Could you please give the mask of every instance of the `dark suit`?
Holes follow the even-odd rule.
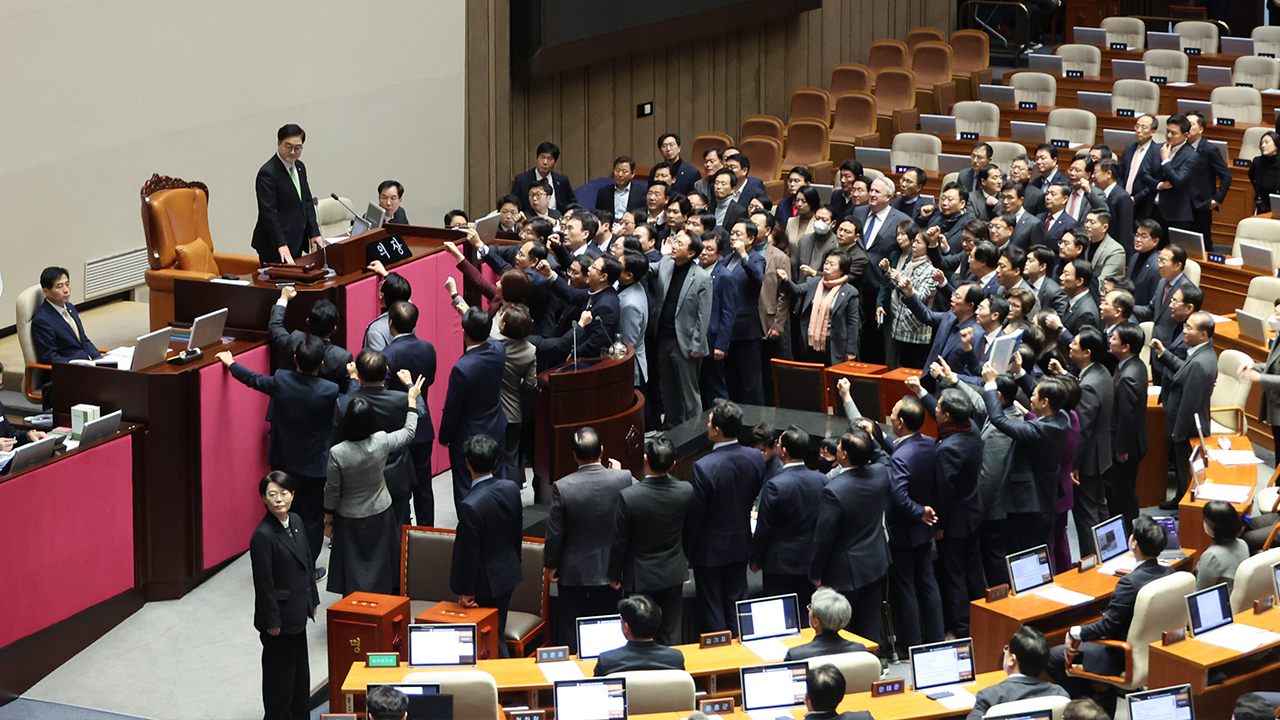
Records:
[[[707,334],[711,355],[703,359],[701,370],[700,387],[703,409],[709,409],[716,399],[730,397],[726,376],[726,359],[715,359],[714,352],[718,350],[727,354],[739,308],[738,303],[742,293],[738,287],[746,278],[740,277],[728,268],[728,257],[723,257],[707,270],[712,282],[712,304]],[[754,313],[756,306],[753,302],[748,309]]]
[[[758,178],[748,176],[745,180],[741,188],[735,201],[745,207],[749,207],[752,199],[759,198],[762,203],[768,202],[772,202],[764,186],[763,181]],[[782,222],[784,228],[786,223]]]
[[[974,192],[980,192],[980,181],[977,175],[977,170],[972,167],[968,167],[959,171],[957,181],[963,190],[966,196]]]
[[[797,593],[801,605],[807,606],[814,589],[807,576],[812,553],[813,534],[821,498],[827,479],[824,474],[808,469],[803,462],[796,462],[763,482],[757,517],[756,529],[751,541],[749,562],[761,569],[765,596]]]
[[[1119,363],[1114,374],[1113,386],[1114,394],[1111,434],[1112,451],[1115,457],[1107,479],[1107,497],[1110,510],[1123,516],[1128,530],[1139,513],[1139,505],[1136,493],[1136,483],[1138,468],[1149,446],[1146,418],[1148,383],[1146,365],[1135,355]],[[1121,455],[1129,456],[1122,463],[1117,457]]]
[[[1168,162],[1162,161],[1152,169],[1156,186],[1168,181],[1172,188],[1156,191],[1158,205],[1157,212],[1165,227],[1177,227],[1183,229],[1192,229],[1195,203],[1195,186],[1202,161],[1199,154],[1189,144],[1183,143]]]
[[[278,155],[274,155],[259,169],[255,182],[258,216],[252,237],[252,245],[263,262],[280,262],[279,248],[286,245],[295,260],[307,253],[309,240],[320,235],[305,165],[299,160],[294,163],[301,190],[301,195],[294,185],[287,168]]]
[[[420,376],[425,378],[418,407],[427,409],[429,390],[435,379],[437,366],[435,349],[429,341],[418,339],[414,333],[395,335],[383,351],[389,367],[388,386],[398,390],[407,390],[395,375],[401,369],[408,369],[415,380]],[[435,434],[429,412],[421,412],[415,436],[408,448],[414,471],[412,488],[413,508],[417,524],[423,526],[434,526],[434,506],[432,458]]]
[[[825,348],[821,351],[811,347],[808,342],[812,310],[819,284],[823,280],[820,275],[809,279],[801,286],[789,281],[788,286],[794,295],[799,295],[801,299],[795,305],[798,314],[800,337],[813,362],[823,362],[829,366],[845,362],[849,355],[854,355],[860,360],[865,360],[863,340],[869,335],[860,331],[865,316],[859,301],[859,290],[847,281],[836,290],[837,294],[830,307]],[[880,274],[877,269],[872,275]]]
[[[66,362],[101,358],[100,353],[87,336],[73,304],[69,302],[64,306],[74,322],[77,329],[74,333],[70,326],[54,306],[46,300],[39,305],[33,314],[31,331],[36,353],[36,360],[41,363]]]
[[[1160,184],[1156,179],[1157,168],[1160,164],[1160,149],[1162,144],[1152,140],[1140,163],[1133,181],[1131,194],[1134,204],[1135,218],[1149,218],[1153,216],[1156,187]],[[1128,191],[1130,168],[1138,148],[1138,142],[1127,145],[1120,161],[1120,176],[1116,180]]]
[[[867,647],[861,643],[843,638],[839,633],[839,628],[830,630],[826,630],[816,635],[810,642],[790,648],[784,658],[784,662],[790,662],[818,657],[855,652],[867,652]]]
[[[999,683],[977,692],[974,707],[965,720],[982,720],[990,708],[996,705],[1026,699],[1048,697],[1068,697],[1067,692],[1058,686],[1035,677],[1023,675],[1015,675],[1006,678]]]
[[[1069,300],[1065,293],[1058,284],[1056,280],[1047,275],[1042,277],[1039,286],[1036,290],[1037,302],[1036,312],[1042,309],[1051,309],[1058,313],[1060,317],[1066,314]],[[1029,285],[1035,286],[1034,282],[1027,280]]]
[[[1071,428],[1069,417],[1060,411],[1044,417],[1027,420],[1008,417],[1004,412],[995,388],[981,392],[986,405],[988,421],[1000,431],[1015,440],[1003,497],[1008,523],[1008,552],[1013,553],[1047,543],[1050,535],[1061,483],[1060,462]]]
[[[1160,340],[1168,348],[1181,338],[1183,324],[1174,319],[1169,304],[1177,290],[1194,284],[1183,274],[1174,279],[1172,285],[1162,277],[1158,282],[1149,304],[1145,305],[1134,305],[1133,322],[1153,321],[1152,338]],[[1153,384],[1163,385],[1163,369],[1153,356],[1151,367]],[[1185,358],[1185,352],[1180,355]]]
[[[233,363],[229,370],[236,380],[270,397],[266,418],[270,424],[269,463],[273,469],[287,472],[299,483],[293,507],[306,524],[307,539],[313,562],[319,554],[323,540],[323,486],[327,472],[328,452],[330,447],[333,410],[340,391],[338,385],[319,377],[285,369],[276,370],[271,376],[260,375],[237,363]]]
[[[1162,392],[1161,400],[1165,409],[1165,433],[1172,441],[1178,485],[1178,500],[1185,493],[1189,475],[1190,438],[1197,435],[1197,420],[1207,436],[1210,431],[1210,400],[1217,377],[1217,357],[1211,340],[1189,351],[1185,360],[1167,350],[1161,355],[1153,357],[1153,365],[1160,362],[1165,368],[1166,384]]]
[[[567,324],[557,338],[544,338],[542,343],[537,343],[541,354],[551,353],[556,359],[546,361],[555,366],[566,360],[572,351],[572,339],[567,333],[581,327],[577,323],[582,311],[591,311],[593,318],[587,332],[579,336],[578,357],[601,357],[618,333],[621,311],[617,292],[609,285],[594,295],[586,289],[570,287],[564,276],[560,274],[549,286],[553,295],[561,299],[568,306],[577,309],[566,315]],[[558,344],[553,342],[544,347],[548,340],[563,340]],[[587,342],[582,342],[584,336]]]
[[[360,385],[352,383],[352,391],[339,397],[334,412],[334,423],[332,444],[336,445],[344,440],[343,425],[346,413],[355,397],[363,397],[372,407],[376,420],[375,429],[391,433],[404,427],[408,395],[404,391],[393,390],[381,385]],[[397,527],[410,524],[410,501],[415,480],[413,461],[407,448],[401,448],[388,453],[383,472],[384,480],[392,501]],[[420,400],[417,404],[420,424],[427,415],[425,401]]]
[[[1024,195],[1023,206],[1025,211],[1033,216],[1045,212],[1044,195],[1044,191],[1031,183],[1027,183],[1024,187]]]
[[[1025,252],[1029,252],[1033,247],[1047,244],[1047,234],[1043,223],[1035,215],[1025,210],[1018,219],[1012,231],[1012,235],[1009,243],[1021,249]]]
[[[983,190],[979,189],[968,194],[967,209],[974,214],[977,219],[988,222],[994,217],[1003,213],[1002,205],[1000,201],[1000,196],[996,194],[996,202],[994,206],[988,205],[986,200],[986,196]]]
[[[14,427],[7,418],[7,408],[0,402],[0,438],[10,438],[16,440],[15,447],[27,444],[31,441],[28,431],[21,431]]]
[[[921,198],[918,194],[915,198],[909,201],[903,196],[895,197],[891,202],[891,207],[918,222],[919,212],[919,208],[922,207]]]
[[[646,207],[647,183],[634,179],[628,186],[628,195],[626,205],[627,211]],[[611,183],[600,189],[597,193],[594,209],[599,210],[606,210],[613,212],[615,208],[614,202],[616,183]],[[615,222],[622,219],[619,217],[615,217]]]
[[[514,179],[510,193],[516,196],[520,203],[521,209],[527,217],[534,217],[534,211],[528,200],[529,189],[537,182],[537,168],[532,168],[527,171],[519,174]],[[555,209],[561,212],[577,201],[570,181],[564,174],[558,173],[553,170],[548,179],[551,183],[555,200]],[[610,197],[610,208],[612,206]]]
[[[1109,214],[1112,218],[1108,234],[1122,246],[1127,256],[1131,256],[1134,252],[1133,236],[1135,228],[1134,201],[1121,184],[1117,182],[1111,186],[1109,194],[1104,193]]]
[[[693,463],[690,481],[693,489],[693,498],[686,515],[683,540],[686,554],[694,571],[697,593],[698,632],[730,631],[737,635],[735,602],[746,598],[746,564],[751,536],[750,513],[762,484],[765,461],[761,452],[733,441],[714,450]]]
[[[730,232],[736,223],[750,221],[749,212],[746,206],[731,200],[717,202],[712,208],[712,212],[716,213],[720,202],[727,202],[728,205],[725,211],[723,220],[717,222],[717,227],[721,227]],[[727,247],[725,253],[730,251]]]
[[[505,633],[508,606],[512,592],[523,579],[521,560],[523,526],[520,490],[513,481],[490,476],[471,486],[469,494],[458,505],[458,527],[452,557],[449,585],[453,594],[473,596],[479,606],[496,608],[499,613],[499,649],[501,658],[509,656]]]
[[[1056,219],[1046,227],[1044,244],[1052,249],[1057,248],[1067,230],[1073,228],[1077,224],[1075,219],[1063,209]],[[1049,216],[1046,211],[1036,217],[1042,227],[1046,226]]]
[[[977,375],[980,369],[965,367],[963,345],[959,335],[960,329],[973,328],[973,347],[980,347],[984,333],[973,315],[961,322],[951,311],[939,312],[925,308],[918,297],[913,294],[904,298],[905,305],[918,319],[934,328],[934,337],[924,367],[928,368],[941,357],[956,371]],[[927,373],[922,380],[924,387],[931,391],[936,387],[936,381]]]
[[[1098,306],[1090,293],[1085,292],[1077,299],[1069,299],[1067,313],[1061,317],[1063,327],[1069,332],[1070,336],[1063,340],[1069,342],[1084,326],[1089,325],[1101,330],[1102,328]]]
[[[602,653],[598,656],[593,674],[597,677],[625,671],[656,670],[670,669],[685,670],[684,655],[680,650],[659,644],[652,640],[630,640],[622,647]]]
[[[957,637],[969,636],[969,602],[985,595],[986,584],[980,559],[978,537],[984,514],[984,508],[978,484],[982,469],[984,447],[980,424],[971,421],[967,430],[954,432],[939,440],[936,448],[935,501],[939,514],[938,526],[944,533],[937,541],[937,573],[943,605],[945,627]],[[935,404],[931,396],[926,395],[926,405],[936,417]]]
[[[608,585],[608,562],[619,493],[633,482],[627,470],[607,468],[598,463],[580,466],[578,470],[554,482],[551,487],[551,503],[546,525],[544,566],[558,573],[558,587],[562,616],[560,644],[568,644],[573,652],[578,652],[574,619],[616,612],[618,593]]]
[[[1156,296],[1156,290],[1162,279],[1159,273],[1159,252],[1153,249],[1144,254],[1134,253],[1129,257],[1127,267],[1126,276],[1134,282],[1134,307],[1150,305]]]
[[[309,337],[308,333],[300,330],[288,331],[284,328],[285,306],[278,304],[272,306],[268,324],[268,333],[275,356],[274,366],[292,369],[296,367],[294,358],[298,347]],[[345,391],[349,380],[346,365],[354,359],[351,352],[322,338],[326,346],[320,370],[320,377],[335,383]],[[393,429],[402,427],[402,419]]]
[[[1214,209],[1210,202],[1215,202],[1220,206],[1224,202],[1232,181],[1232,174],[1223,157],[1221,152],[1206,139],[1202,137],[1196,148],[1200,161],[1193,179],[1192,197],[1194,205],[1192,230],[1203,234],[1207,250],[1210,245]]]
[[[729,259],[728,265],[734,276],[738,294],[736,310],[725,369],[730,399],[741,404],[765,405],[763,372],[761,365],[761,343],[764,333],[759,309],[761,292],[766,276],[766,261],[763,254],[749,248],[745,261],[734,253]]]
[[[694,190],[695,183],[701,178],[701,172],[688,163],[678,158],[670,169],[673,181],[668,191],[669,195],[677,194],[687,195]],[[649,182],[653,181],[651,176]]]
[[[1073,469],[1078,471],[1079,483],[1074,489],[1074,505],[1072,511],[1080,544],[1081,557],[1095,553],[1091,528],[1111,516],[1107,505],[1105,476],[1113,461],[1111,438],[1115,391],[1111,374],[1100,361],[1091,364],[1081,371],[1079,378],[1081,398],[1076,408],[1081,428],[1088,428],[1089,432],[1082,432],[1075,450]],[[1139,416],[1145,418],[1145,407]]]
[[[500,403],[501,381],[505,364],[505,346],[490,337],[485,342],[467,349],[455,364],[450,374],[446,398],[439,427],[439,443],[449,449],[454,489],[455,506],[459,506],[470,490],[471,475],[466,466],[462,447],[465,440],[473,435],[486,434],[501,445],[504,439],[507,420]]]
[[[942,641],[944,633],[940,595],[931,560],[932,546],[935,529],[922,521],[926,506],[933,506],[935,502],[936,444],[932,438],[917,433],[900,440],[890,459],[890,469],[892,509],[889,514],[890,549],[893,561],[889,571],[890,586],[893,592],[899,644],[902,651],[916,644]]]
[[[823,491],[814,533],[813,552],[808,576],[843,594],[851,604],[852,616],[847,629],[876,643],[883,643],[882,607],[884,598],[884,580],[891,562],[883,525],[889,501],[889,474],[886,465],[873,464],[865,467],[849,469],[829,481]]]
[[[1055,165],[1051,170],[1049,175],[1036,178],[1031,181],[1030,185],[1044,192],[1050,186],[1054,184],[1069,184],[1068,178]]]
[[[619,582],[627,594],[645,594],[659,604],[663,614],[657,639],[665,645],[680,643],[682,586],[688,575],[682,540],[685,515],[693,497],[693,488],[687,483],[667,475],[646,477],[642,482],[622,490],[619,495],[613,527],[613,540],[609,560],[608,574],[610,582]]]
[[[254,626],[259,632],[262,645],[262,687],[265,718],[285,720],[308,716],[310,689],[306,626],[319,604],[314,561],[304,532],[300,531],[303,521],[297,513],[290,513],[288,529],[268,511],[253,533],[249,547],[255,598]],[[278,634],[270,635],[267,630],[278,630]]]
[[[879,291],[887,282],[885,274],[878,272],[879,260],[888,258],[890,253],[898,249],[896,241],[897,227],[901,222],[911,220],[907,216],[890,207],[884,221],[875,221],[870,233],[865,232],[871,211],[870,204],[853,209],[852,215],[864,229],[862,244],[872,271],[868,272],[860,289],[861,297],[862,318],[868,320],[862,324],[859,360],[872,363],[880,363],[885,361],[885,328],[875,324],[871,319],[875,317],[876,299]]]

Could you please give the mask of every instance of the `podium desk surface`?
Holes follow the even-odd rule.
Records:
[[[1243,652],[1222,647],[1191,637],[1168,647],[1156,642],[1150,645],[1149,671],[1150,685],[1154,687],[1171,685],[1181,682],[1191,682],[1193,693],[1198,694],[1210,689],[1207,683],[1207,670],[1280,645],[1280,640],[1263,644],[1252,650]],[[1280,633],[1280,611],[1274,608],[1256,615],[1251,608],[1234,615],[1234,623]]]

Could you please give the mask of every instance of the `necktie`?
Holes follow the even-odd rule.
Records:
[[[874,228],[876,219],[876,215],[873,213],[868,214],[868,220],[864,232],[864,249],[869,248],[874,238]]]
[[[289,172],[290,178],[300,199],[302,198],[300,184],[295,165],[290,167]]]
[[[1130,165],[1126,182],[1126,192],[1132,195],[1134,183],[1146,151],[1146,147],[1139,146],[1136,151]]]
[[[1168,305],[1169,296],[1171,291],[1171,284],[1166,282],[1166,286],[1162,298],[1161,304],[1161,308],[1167,307]],[[1160,310],[1160,308],[1156,308],[1157,314]]]
[[[78,338],[79,334],[76,324],[65,306],[61,310],[61,315],[70,327],[73,334]]]
[[[1045,226],[1046,230],[1051,229],[1053,222],[1053,217],[1054,216],[1050,215],[1046,217]]]
[[[1068,209],[1068,214],[1074,217],[1076,216],[1079,205],[1079,199],[1081,194],[1080,190],[1072,193],[1070,205]]]

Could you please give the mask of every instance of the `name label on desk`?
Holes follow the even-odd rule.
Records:
[[[1272,53],[1256,53],[1257,55],[1261,57],[1270,58],[1274,59],[1276,54]]]
[[[1243,82],[1238,82],[1234,84],[1237,87],[1241,87],[1252,88],[1255,86],[1251,83]]]
[[[703,700],[699,702],[699,711],[708,716],[715,715],[726,715],[731,714],[734,710],[734,702],[732,698],[719,698],[721,699]]]
[[[1158,84],[1167,84],[1167,76],[1150,76],[1149,79],[1152,82]]]
[[[1207,252],[1206,256],[1208,260],[1220,264],[1225,264],[1226,256],[1222,254]]]
[[[372,668],[389,667],[398,667],[399,663],[399,657],[398,653],[392,652],[387,653],[367,653],[366,667]]]
[[[1005,583],[988,588],[986,595],[986,602],[993,602],[1007,598],[1010,592],[1010,585]]]
[[[1068,70],[1064,72],[1066,78],[1083,78],[1083,70]]]
[[[570,654],[568,646],[553,646],[538,649],[536,663],[563,661],[569,660]]]
[[[1162,646],[1168,646],[1185,640],[1187,636],[1187,626],[1166,630],[1162,632]]]
[[[1228,127],[1235,127],[1235,118],[1215,118],[1215,125],[1219,126]]]
[[[722,646],[731,644],[732,640],[732,636],[731,631],[722,631],[701,634],[699,638],[699,647],[703,649],[708,648]]]
[[[1028,101],[1021,101],[1018,103],[1019,109],[1026,110],[1036,110],[1038,106],[1037,107],[1037,103]]]
[[[507,711],[507,720],[545,720],[546,716],[546,709],[521,709],[523,710]]]
[[[1237,158],[1234,162],[1234,166],[1240,167],[1247,168],[1251,166],[1251,160],[1245,159],[1241,159]]]
[[[1070,144],[1068,140],[1062,139],[1054,139],[1050,141],[1053,146],[1060,148],[1069,148]]]
[[[961,132],[959,140],[972,141],[977,141],[979,137],[978,133],[974,132]]]
[[[905,692],[906,684],[904,678],[891,678],[893,679],[880,680],[874,682],[871,690],[873,699],[897,694],[901,694]]]
[[[1081,559],[1077,571],[1082,573],[1092,569],[1097,566],[1098,558],[1097,554],[1092,554]]]
[[[1110,50],[1128,51],[1127,43],[1119,42],[1114,42],[1110,43]]]
[[[1253,604],[1255,614],[1260,614],[1272,609],[1275,605],[1276,599],[1276,595],[1269,595],[1263,598],[1256,599]]]
[[[380,260],[385,264],[402,260],[412,257],[412,252],[406,244],[398,237],[386,237],[366,245],[366,259],[369,263],[375,260]]]
[[[1136,112],[1132,109],[1121,108],[1116,110],[1116,117],[1133,118]]]
[[[1200,48],[1188,47],[1184,49],[1185,54],[1190,55],[1195,55],[1197,56],[1202,54]]]

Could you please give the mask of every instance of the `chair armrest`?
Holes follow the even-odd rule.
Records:
[[[893,127],[895,133],[908,132],[914,132],[918,129],[920,112],[919,108],[906,108],[895,110],[892,115]]]
[[[1125,671],[1123,676],[1114,676],[1091,673],[1076,665],[1067,665],[1067,675],[1112,684],[1125,684],[1131,682],[1133,675],[1133,660],[1132,647],[1129,643],[1124,641],[1103,639],[1105,640],[1090,641],[1097,644],[1123,650],[1125,655]]]
[[[956,84],[953,80],[941,83],[938,83],[933,86],[933,96],[935,107],[935,112],[944,115],[951,115],[951,109],[955,102],[956,92]]]
[[[51,365],[39,363],[27,363],[24,370],[23,387],[23,392],[27,399],[34,402],[42,400],[43,396],[42,392],[35,392],[39,389],[33,382],[33,378],[40,372],[47,372],[51,371]]]
[[[1223,406],[1219,407],[1210,407],[1211,414],[1217,412],[1232,412],[1236,414],[1237,418],[1237,435],[1242,436],[1247,435],[1248,431],[1247,416],[1244,409],[1239,406]]]
[[[165,268],[158,270],[147,270],[145,274],[146,282],[149,288],[156,291],[172,293],[174,290],[173,283],[177,279],[207,280],[217,276],[211,273],[181,270],[174,268]]]
[[[1260,552],[1266,552],[1272,548],[1278,531],[1280,531],[1280,522],[1277,522],[1273,527],[1262,547]],[[1280,499],[1278,499],[1277,505],[1280,505]],[[1271,512],[1275,512],[1274,508]]]
[[[822,184],[834,184],[834,165],[830,160],[810,164],[808,167],[813,177]]]
[[[862,147],[879,147],[880,135],[875,132],[858,135],[855,139],[855,145]]]
[[[222,273],[242,275],[255,273],[262,265],[258,256],[249,254],[227,253],[216,253],[212,254]]]
[[[915,99],[915,107],[925,114],[941,114],[936,106],[937,104],[934,91],[931,87],[918,86],[916,90]]]
[[[772,180],[764,182],[766,193],[775,204],[781,200],[785,195],[787,185],[785,181],[781,180]]]
[[[992,84],[993,70],[989,67],[979,70],[970,71],[969,77],[972,87],[976,88],[983,84]]]

